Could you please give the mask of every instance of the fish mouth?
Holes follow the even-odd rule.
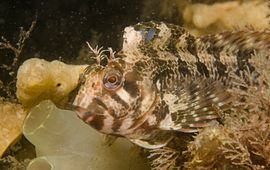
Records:
[[[78,106],[73,105],[73,110],[76,111],[78,117],[84,121],[85,122],[91,122],[95,114],[96,113],[93,113],[89,110],[85,108]]]
[[[88,123],[92,121],[95,116],[100,115],[104,115],[104,112],[108,109],[104,103],[100,100],[98,98],[94,98],[92,102],[89,104],[87,108],[82,107],[78,105],[73,105],[73,110],[76,111],[76,112],[79,117],[79,118]]]

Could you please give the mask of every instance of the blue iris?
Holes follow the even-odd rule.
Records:
[[[147,33],[146,35],[146,39],[145,37],[146,41],[150,41],[154,38],[156,31],[155,29],[151,28],[150,28]]]

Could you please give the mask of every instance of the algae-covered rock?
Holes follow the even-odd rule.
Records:
[[[49,62],[43,59],[33,58],[25,61],[20,67],[18,71],[17,78],[17,85],[16,83],[17,89],[16,94],[19,100],[23,105],[28,107],[36,104],[45,99],[49,99],[58,104],[61,104],[66,98],[69,94],[77,85],[79,78],[80,72],[81,74],[87,65],[69,65],[62,62],[56,60]]]

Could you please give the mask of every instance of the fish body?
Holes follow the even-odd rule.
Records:
[[[201,128],[208,126],[214,120],[221,118],[223,113],[229,112],[234,99],[229,90],[237,85],[229,73],[240,74],[244,69],[256,73],[256,68],[252,62],[255,53],[260,52],[266,56],[269,52],[270,40],[269,32],[243,31],[229,32],[197,38],[188,33],[184,28],[170,24],[150,22],[125,27],[123,38],[123,46],[121,51],[115,54],[111,51],[106,65],[100,64],[100,58],[104,57],[103,53],[97,49],[91,49],[96,55],[98,63],[88,67],[82,76],[81,85],[75,98],[73,105],[80,118],[97,130],[105,134],[123,137],[142,147],[151,149],[165,146],[177,132],[196,132]]]

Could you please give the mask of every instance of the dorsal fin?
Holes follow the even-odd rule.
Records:
[[[211,121],[220,118],[220,113],[228,108],[228,104],[233,100],[223,84],[220,80],[213,80],[209,78],[202,78],[204,79],[191,80],[184,82],[178,90],[174,92],[165,94],[163,99],[168,106],[169,112],[164,119],[160,123],[160,128],[164,130],[175,130],[185,132],[196,132],[200,128],[208,126]]]

